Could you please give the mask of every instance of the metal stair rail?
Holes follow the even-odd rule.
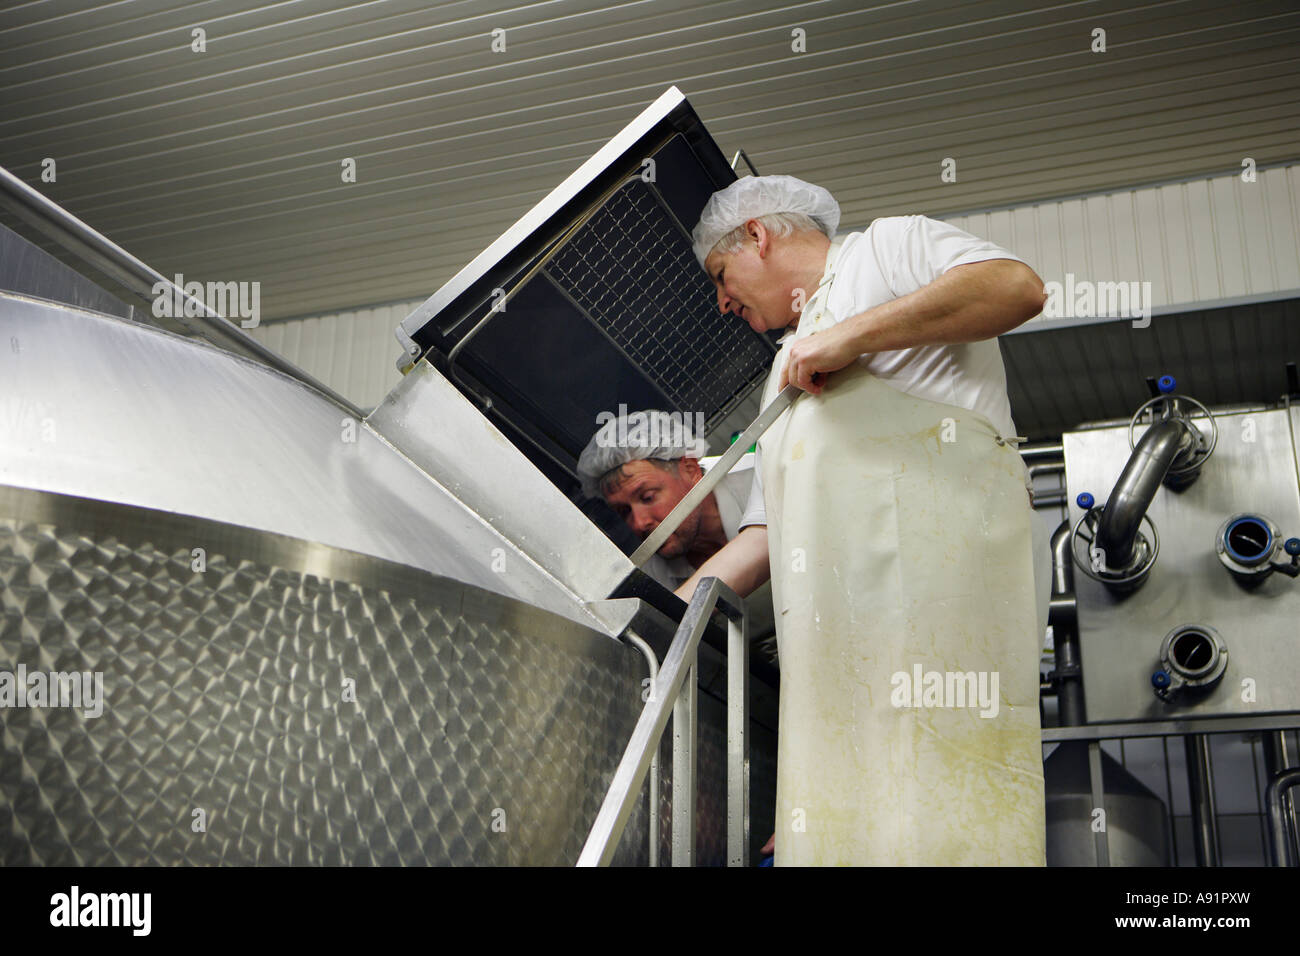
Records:
[[[619,765],[576,866],[609,866],[641,789],[671,713],[673,721],[672,830],[672,866],[695,865],[696,745],[698,706],[698,647],[716,606],[727,618],[727,866],[745,866],[750,838],[749,738],[748,733],[749,677],[748,621],[742,600],[717,577],[702,578],[678,627]],[[652,818],[658,814],[658,806],[651,808]]]

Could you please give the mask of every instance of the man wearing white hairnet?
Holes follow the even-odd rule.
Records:
[[[577,468],[585,495],[592,498],[601,497],[642,540],[648,536],[701,478],[715,459],[701,458],[707,446],[678,417],[666,412],[648,410],[610,417],[597,431],[579,457]],[[753,454],[746,454],[667,540],[644,570],[669,587],[677,587],[693,575],[696,569],[737,535],[743,521],[762,521],[762,515],[745,515],[753,484]]]
[[[757,331],[786,330],[764,394],[764,406],[790,381],[806,391],[760,439],[752,516],[766,508],[766,527],[746,528],[677,591],[687,599],[700,577],[717,575],[740,590],[770,569],[781,664],[776,864],[1042,865],[1046,859],[1038,698],[1039,617],[1032,564],[1030,506],[996,338],[1040,312],[1044,284],[1022,260],[989,242],[922,215],[877,219],[865,230],[836,239],[840,209],[826,190],[787,176],[743,178],[710,198],[693,233],[696,255],[716,286],[720,311],[737,315]]]

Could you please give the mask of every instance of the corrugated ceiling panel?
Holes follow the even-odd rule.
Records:
[[[521,4],[409,0],[261,3],[250,0],[136,0],[112,3],[26,3],[0,10],[0,162],[163,272],[206,280],[262,282],[264,317],[301,316],[426,295],[441,285],[670,84],[683,88],[726,152],[743,146],[762,170],[803,176],[835,191],[851,224],[890,214],[979,209],[1235,170],[1244,155],[1268,165],[1300,158],[1300,11],[1293,0],[1256,0],[1247,6],[1175,0],[831,2],[784,3],[767,0],[569,0]],[[341,160],[357,160],[357,182],[341,182]],[[939,178],[945,156],[957,160],[957,182]],[[1106,30],[1107,52],[1091,52],[1092,30]],[[45,157],[57,160],[57,181],[40,181]],[[206,52],[190,49],[195,27],[206,30]],[[492,52],[492,30],[505,30],[505,50]],[[1284,247],[1287,230],[1277,222],[1270,242]]]

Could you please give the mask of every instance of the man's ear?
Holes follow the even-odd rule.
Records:
[[[678,460],[679,474],[693,485],[698,482],[703,475],[703,471],[697,459],[692,457],[684,457]]]
[[[759,258],[765,258],[770,248],[771,234],[758,219],[749,219],[745,225],[747,235],[755,241]]]

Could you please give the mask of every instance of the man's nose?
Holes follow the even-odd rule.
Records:
[[[648,509],[636,508],[631,512],[630,519],[630,523],[634,531],[643,536],[647,536],[658,525]]]
[[[733,302],[727,294],[724,289],[720,288],[717,291],[717,299],[720,312],[724,315],[732,312],[732,308]]]

